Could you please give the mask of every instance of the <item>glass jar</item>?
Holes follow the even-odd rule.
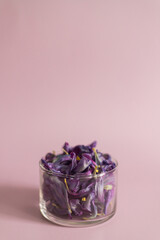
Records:
[[[117,188],[117,170],[118,164],[116,160],[112,160],[115,162],[116,166],[115,168],[109,171],[98,174],[94,174],[86,176],[78,175],[68,175],[56,173],[45,169],[40,162],[40,202],[39,204],[42,215],[50,221],[63,226],[82,227],[91,225],[95,225],[106,221],[114,215],[116,210]]]

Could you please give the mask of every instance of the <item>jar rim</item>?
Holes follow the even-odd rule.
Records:
[[[107,175],[111,173],[116,171],[118,167],[118,161],[116,159],[112,158],[114,163],[116,164],[115,168],[111,169],[111,170],[100,173],[95,175],[93,174],[89,175],[85,175],[85,176],[80,173],[79,173],[72,175],[65,174],[60,172],[58,174],[57,172],[53,170],[51,171],[52,170],[47,170],[42,164],[41,160],[39,161],[39,165],[40,169],[49,174],[50,175],[66,178],[73,178],[71,179],[75,178],[82,179],[87,178],[85,179],[96,177],[96,178],[101,177],[105,175]]]

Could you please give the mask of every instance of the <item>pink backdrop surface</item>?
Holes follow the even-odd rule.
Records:
[[[74,0],[34,0],[30,1],[18,0],[0,0],[0,157],[0,239],[4,240],[53,239],[57,240],[68,239],[87,240],[85,239],[140,240],[160,239],[160,0],[150,0],[121,1],[97,0],[78,1]],[[107,222],[95,227],[77,229],[60,227],[50,223],[40,215],[38,204],[39,174],[38,160],[46,153],[53,150],[60,151],[64,142],[68,141],[71,145],[91,143],[93,140],[97,140],[99,150],[113,155],[119,162],[119,178],[117,214]]]

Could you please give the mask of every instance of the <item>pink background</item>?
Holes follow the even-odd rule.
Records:
[[[84,240],[88,239],[137,240],[160,239],[160,96],[160,0],[116,0],[112,1],[106,0],[27,0],[0,0],[0,135],[0,240],[53,239],[57,240],[68,239]],[[39,213],[38,200],[39,176],[38,161],[46,152],[54,150],[59,152],[64,142],[68,141],[72,145],[84,143],[88,144],[97,139],[99,150],[113,155],[119,162],[118,206],[116,215],[106,223],[90,228],[78,229],[59,227],[45,220]]]

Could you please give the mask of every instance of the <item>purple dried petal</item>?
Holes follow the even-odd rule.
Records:
[[[83,153],[82,155],[82,159],[84,157],[88,158],[88,161],[89,159],[92,163],[92,167],[93,165],[94,169],[97,164],[95,162],[94,160],[93,162],[92,155],[92,154],[87,153]]]
[[[114,169],[114,165],[110,164],[111,165],[105,165],[101,168],[103,168],[103,171],[112,171],[110,170]]]
[[[89,146],[92,148],[95,148],[97,144],[97,141],[93,141]]]
[[[63,155],[60,157],[59,158],[59,159],[54,163],[59,164],[66,162],[66,165],[68,161],[68,164],[70,160],[71,162],[71,157],[68,153],[68,155]]]
[[[105,194],[105,198],[104,209],[104,214],[107,215],[107,209],[110,202],[112,198],[112,190],[107,190],[109,191],[104,190]]]
[[[71,171],[71,164],[69,165],[61,165],[60,168],[59,168],[61,173],[69,175]]]
[[[47,153],[45,157],[45,159],[48,163],[49,162],[53,161],[53,158],[56,156],[52,153]]]
[[[91,204],[93,200],[95,197],[95,196],[94,192],[90,192],[92,193],[88,195],[86,201],[83,201],[82,203],[82,207],[83,209],[88,211],[91,212]]]
[[[111,160],[111,156],[108,154],[103,154],[103,156],[104,156],[106,160]]]
[[[71,153],[69,152],[73,150],[72,149],[69,144],[68,142],[65,142],[63,146],[63,148],[66,152]]]
[[[106,160],[102,153],[97,151],[98,159],[100,164],[104,164],[102,163]]]
[[[77,191],[76,191],[72,189],[70,189],[68,183],[70,184],[70,181],[67,181],[68,189],[67,189],[69,194],[73,197],[80,198],[81,198],[88,195],[89,194],[94,190],[94,183],[90,183],[89,185],[84,187],[84,185],[81,185],[83,184],[77,186],[77,188],[81,189]]]
[[[53,163],[48,162],[48,166],[51,171],[54,167]]]
[[[78,145],[74,147],[72,151],[76,153],[76,155],[81,156],[83,152],[84,153],[91,153],[91,148],[88,146],[82,145]]]
[[[77,216],[81,216],[83,213],[82,208],[81,210],[80,200],[78,199],[71,199],[70,202],[71,209],[73,213]]]
[[[115,178],[114,173],[110,172],[112,173],[109,173],[105,176],[104,181],[104,182],[105,187],[107,185],[112,185],[110,186],[115,187],[116,182],[115,184]]]
[[[74,178],[75,179],[68,179],[67,182],[70,192],[77,193],[79,191],[80,187],[80,181],[79,180]]]
[[[82,172],[91,165],[92,161],[91,163],[91,159],[90,161],[86,156],[85,158],[84,154],[78,163],[77,166],[74,170],[75,173],[81,173]]]
[[[78,195],[79,198],[86,196],[88,195],[86,194],[90,194],[94,189],[94,183],[92,183],[87,186],[87,187],[80,190],[77,195]]]
[[[52,193],[48,185],[44,183],[42,187],[43,197],[45,201],[47,201],[52,199]]]
[[[73,151],[72,153],[71,151],[70,156],[72,160],[71,167],[71,172],[77,165],[76,155]]]
[[[69,204],[68,195],[65,185],[62,181],[60,181],[58,177],[50,176],[48,178],[48,189],[50,192],[50,200],[54,202],[55,205],[60,206],[61,209],[64,210],[64,214],[66,212],[66,208],[67,209],[69,216],[71,213]],[[43,188],[43,193],[44,191],[45,185]],[[56,209],[55,211],[60,211]],[[46,177],[45,178],[46,180]]]
[[[92,201],[92,216],[89,218],[93,219],[92,218],[94,219],[97,215],[97,208],[94,201]]]
[[[46,160],[42,158],[41,161],[42,165],[48,170],[50,170],[50,169]]]
[[[97,179],[95,186],[95,189],[97,197],[100,202],[104,202],[104,182],[102,178],[98,178],[100,179]]]
[[[48,211],[53,214],[57,216],[67,216],[68,214],[68,208],[66,207],[67,208],[62,208],[53,202],[51,202],[47,203],[47,207],[46,205]]]

